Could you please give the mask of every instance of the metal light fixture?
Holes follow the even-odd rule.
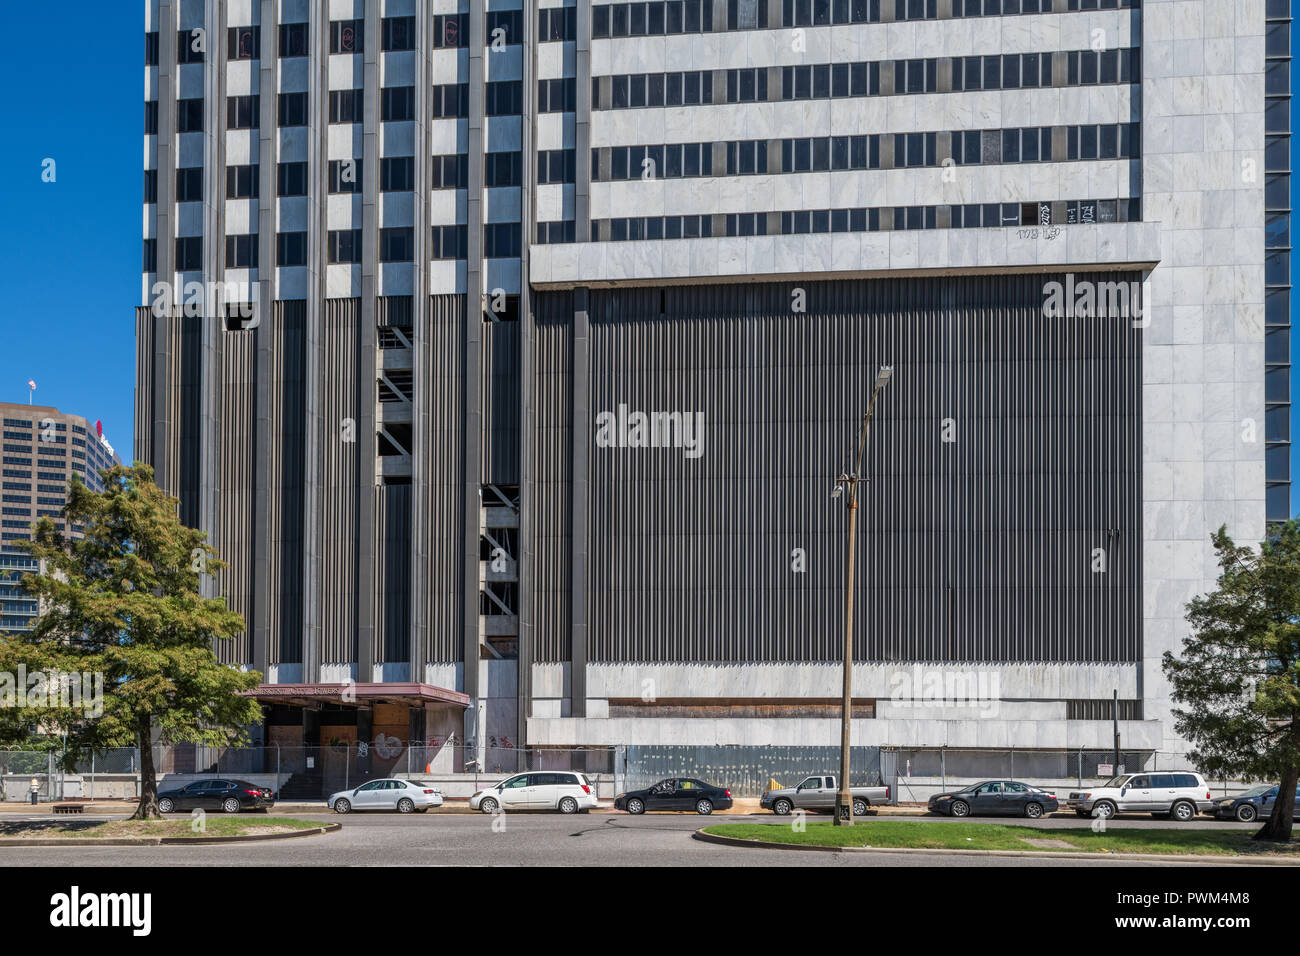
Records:
[[[890,364],[879,369],[869,404],[860,429],[854,472],[838,476],[832,497],[837,498],[846,490],[845,502],[849,515],[846,560],[845,626],[843,666],[843,691],[841,729],[841,761],[834,819],[834,825],[853,826],[853,804],[850,785],[850,763],[851,747],[853,632],[857,511],[858,507],[858,484],[869,480],[862,474],[867,432],[879,392],[892,379],[893,369]]]

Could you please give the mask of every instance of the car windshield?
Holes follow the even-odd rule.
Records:
[[[1238,795],[1240,797],[1251,797],[1264,795],[1275,789],[1270,785],[1263,785],[1251,788]]]
[[[1123,774],[1114,777],[1102,785],[1103,788],[1122,788],[1128,780],[1130,780],[1132,775]]]
[[[984,781],[979,783],[973,784],[957,792],[966,793],[971,793],[976,791],[985,785]]]

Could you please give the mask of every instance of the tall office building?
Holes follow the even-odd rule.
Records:
[[[39,601],[21,589],[22,575],[38,570],[38,562],[14,544],[18,541],[30,539],[32,525],[43,516],[52,519],[59,529],[76,536],[82,529],[77,524],[68,529],[60,513],[66,502],[68,486],[74,474],[92,490],[104,490],[100,472],[121,462],[114,450],[102,434],[102,428],[79,416],[61,413],[56,408],[26,404],[0,403],[3,445],[0,538],[0,631],[12,633],[29,632],[39,612]]]
[[[214,586],[249,622],[227,659],[265,672],[276,740],[318,742],[341,711],[340,684],[358,681],[357,739],[382,725],[519,747],[835,744],[843,631],[844,509],[829,495],[853,448],[879,366],[893,366],[868,435],[857,588],[855,741],[874,747],[1110,748],[1113,694],[1129,752],[1180,751],[1159,658],[1181,645],[1184,603],[1215,580],[1209,534],[1221,524],[1246,541],[1289,512],[1290,0],[577,0],[148,0],[145,5],[145,240],[138,336],[137,449],[230,564]]]

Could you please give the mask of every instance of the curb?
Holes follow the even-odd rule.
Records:
[[[1098,853],[1042,851],[983,850],[912,848],[838,847],[775,843],[721,836],[697,830],[692,832],[692,838],[703,842],[735,847],[840,853],[879,853],[933,855],[960,855],[976,857],[1002,857],[1095,860],[1101,859],[1140,862],[1178,862],[1200,864],[1247,866],[1300,866],[1300,856],[1293,860],[1263,857],[1218,856],[1175,854]]]
[[[199,837],[195,838],[173,837],[110,838],[106,839],[58,838],[0,838],[0,846],[54,847],[61,846],[110,846],[114,847],[137,846],[211,845],[218,844],[264,842],[319,835],[340,830],[342,825],[335,823],[319,827],[276,834],[246,835],[221,837]]]

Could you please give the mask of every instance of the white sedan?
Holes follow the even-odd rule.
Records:
[[[425,812],[443,804],[443,797],[440,790],[414,781],[391,778],[370,781],[353,789],[340,791],[330,796],[326,804],[337,813],[344,814],[354,811],[371,810],[395,810],[400,813]]]

